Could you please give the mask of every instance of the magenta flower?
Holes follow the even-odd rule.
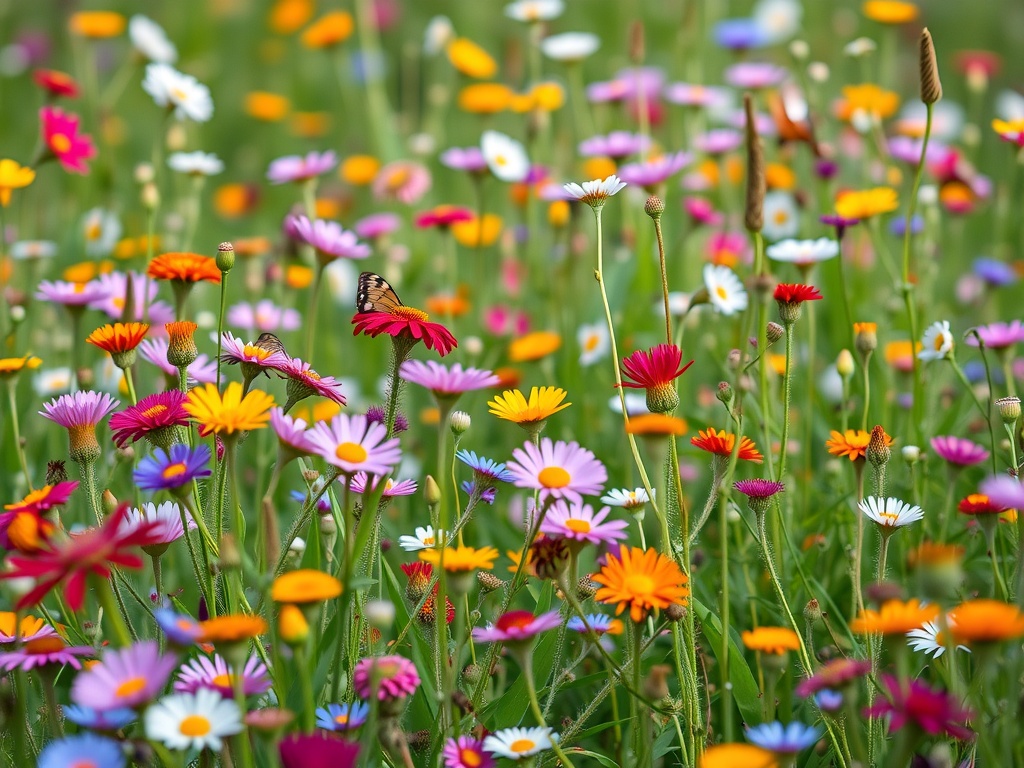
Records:
[[[664,98],[670,103],[686,107],[707,108],[726,108],[731,102],[731,97],[729,89],[723,87],[699,85],[680,82],[675,82],[667,85],[664,89]]]
[[[429,228],[434,227],[445,229],[456,223],[470,221],[474,218],[473,212],[464,207],[449,205],[443,205],[418,214],[415,219],[415,223],[418,228]]]
[[[622,380],[622,388],[646,389],[646,403],[649,410],[656,413],[667,413],[673,410],[680,402],[673,382],[693,364],[693,359],[682,366],[682,351],[677,345],[658,344],[649,351],[637,350],[622,360],[622,372],[627,380]]]
[[[931,688],[919,679],[900,680],[890,675],[881,675],[887,695],[877,697],[875,704],[863,711],[866,717],[888,716],[890,734],[908,725],[914,725],[931,736],[942,735],[965,741],[973,739],[975,733],[965,725],[973,716],[970,710],[962,706],[955,697],[946,692]]]
[[[742,494],[751,499],[768,499],[779,493],[784,491],[784,487],[783,483],[776,481],[758,478],[738,481],[734,483],[733,487]]]
[[[298,240],[311,246],[316,252],[318,260],[322,265],[339,258],[354,259],[364,259],[371,255],[370,246],[359,242],[354,232],[344,230],[337,222],[318,219],[312,221],[303,215],[290,217],[289,229]]]
[[[387,478],[381,498],[389,498],[412,495],[417,489],[417,481],[409,479],[397,481]],[[353,493],[362,494],[367,493],[367,473],[358,471],[352,478],[349,484],[349,488]],[[380,480],[380,476],[373,476],[368,489],[371,491],[375,490]]]
[[[796,694],[801,697],[806,697],[825,689],[834,690],[843,688],[855,680],[871,672],[872,665],[870,660],[847,658],[838,658],[826,664],[813,675],[799,684],[795,690]]]
[[[604,521],[610,513],[610,507],[604,506],[596,514],[590,504],[570,504],[561,499],[552,505],[544,519],[540,529],[542,533],[591,544],[609,544],[626,538],[625,530],[628,526],[628,522],[621,520]]]
[[[683,203],[684,209],[691,219],[694,224],[700,225],[717,226],[723,223],[725,215],[715,210],[713,203],[704,198],[698,197],[687,197]]]
[[[309,363],[303,361],[298,358],[290,358],[274,367],[277,372],[288,378],[288,382],[286,390],[287,400],[284,410],[286,411],[297,402],[314,395],[329,399],[340,405],[345,405],[347,399],[341,393],[341,382],[330,376],[322,376],[312,369]]]
[[[79,132],[79,116],[71,114],[67,114],[57,107],[44,106],[40,111],[42,138],[52,156],[58,160],[66,171],[87,175],[89,169],[86,161],[94,157],[97,151],[90,136]]]
[[[274,407],[270,413],[270,424],[278,437],[280,445],[297,455],[309,455],[315,453],[315,447],[309,438],[307,430],[308,425],[305,420],[286,415],[281,407]]]
[[[987,461],[990,452],[982,446],[969,440],[953,436],[939,436],[931,439],[931,446],[939,456],[949,463],[961,467],[971,466]]]
[[[401,218],[396,214],[389,212],[381,212],[368,215],[356,221],[353,226],[353,230],[358,237],[368,240],[374,240],[397,231],[401,225]]]
[[[1015,320],[1010,323],[996,322],[985,326],[981,326],[974,329],[980,337],[985,347],[989,349],[1000,350],[1008,348],[1024,340],[1024,324],[1019,320]],[[966,337],[966,343],[971,346],[979,346],[978,338],[972,333]]]
[[[727,68],[724,75],[726,82],[734,87],[742,89],[759,89],[773,87],[778,85],[787,77],[787,70],[782,67],[773,64],[757,62],[739,62]]]
[[[495,764],[494,759],[483,748],[483,741],[476,739],[471,736],[461,736],[456,739],[449,739],[445,744],[442,754],[444,768],[494,768]]]
[[[417,203],[431,187],[432,181],[429,170],[423,165],[417,162],[406,160],[399,160],[389,163],[379,170],[371,185],[374,196],[377,200],[389,200],[411,205]]]
[[[85,427],[93,428],[120,404],[110,394],[91,391],[79,391],[72,394],[66,394],[44,405],[44,410],[38,413],[44,417],[70,430]]]
[[[356,663],[353,678],[353,686],[360,699],[369,700],[375,691],[377,698],[382,701],[397,699],[413,694],[420,684],[420,678],[413,662],[401,656],[387,656],[363,658]]]
[[[269,345],[261,345],[259,341],[255,342],[245,342],[233,335],[229,330],[222,334],[221,347],[221,362],[230,365],[239,364],[244,378],[253,379],[261,373],[265,374],[269,370],[278,370],[290,360],[284,352],[271,349]]]
[[[559,611],[552,611],[536,616],[531,612],[523,610],[513,610],[505,613],[493,624],[485,628],[475,628],[472,632],[473,639],[478,642],[520,643],[531,640],[537,635],[558,626],[561,622],[561,617]]]
[[[43,280],[38,285],[35,297],[44,301],[63,305],[69,308],[82,308],[107,298],[106,288],[97,281],[91,281],[87,283],[76,283],[61,281],[51,281]]]
[[[692,157],[689,153],[682,151],[642,162],[626,164],[619,168],[618,175],[622,181],[642,187],[651,192],[658,186],[662,184],[691,162]]]
[[[268,168],[267,177],[272,184],[279,184],[294,182],[303,182],[328,172],[333,169],[337,162],[337,156],[335,152],[329,150],[323,153],[311,152],[304,157],[300,156],[286,156],[273,160]]]
[[[280,740],[278,748],[283,768],[353,768],[356,764],[359,751],[359,744],[346,741],[324,732],[320,731],[312,734],[291,734]]]
[[[99,310],[112,319],[124,322],[133,321],[142,322],[144,317],[151,326],[151,333],[163,333],[165,324],[174,321],[175,317],[173,308],[165,302],[156,300],[159,289],[158,282],[138,272],[131,272],[133,309],[132,316],[125,317],[124,312],[128,295],[128,274],[116,271],[99,275],[95,281],[103,292],[103,296],[89,304],[89,308]]]
[[[292,308],[279,307],[268,299],[264,299],[254,305],[248,302],[241,302],[230,307],[227,311],[227,320],[229,324],[246,331],[269,332],[293,331],[301,327],[301,316],[297,310]]]
[[[401,365],[400,376],[407,381],[417,384],[432,391],[437,398],[456,398],[463,393],[496,386],[500,383],[500,378],[490,371],[473,368],[464,369],[458,362],[450,368],[434,361],[407,360]]]
[[[134,707],[149,702],[160,693],[177,664],[173,655],[161,655],[156,641],[146,640],[124,649],[106,651],[100,662],[77,676],[72,684],[71,697],[76,704],[102,711],[123,707]]]
[[[179,390],[175,389],[146,396],[133,405],[112,415],[109,424],[114,442],[120,447],[124,447],[128,442],[135,442],[144,437],[155,445],[166,447],[172,442],[176,428],[189,425],[189,417],[183,406],[188,396]]]
[[[743,144],[743,136],[738,130],[723,128],[721,129],[714,129],[698,136],[694,140],[694,147],[699,151],[709,155],[720,155],[735,150]]]
[[[142,341],[138,348],[139,355],[145,360],[161,369],[168,378],[176,382],[178,378],[178,371],[176,367],[169,363],[167,359],[168,345],[167,339],[159,338],[147,338]],[[215,383],[217,378],[217,365],[205,354],[200,354],[187,370],[188,381],[190,385],[199,384]]]
[[[619,159],[632,154],[638,154],[647,150],[650,145],[649,137],[627,131],[614,131],[606,135],[599,135],[586,139],[579,144],[579,154],[585,157],[609,157],[615,159]]]
[[[483,175],[489,170],[480,147],[475,146],[464,148],[451,148],[441,153],[440,158],[441,164],[454,170],[460,170]]]
[[[584,448],[575,442],[553,441],[545,436],[537,447],[531,441],[513,451],[514,460],[507,463],[507,468],[513,477],[513,482],[516,486],[540,491],[540,499],[543,503],[550,497],[582,503],[582,495],[595,495],[600,493],[607,479],[606,469],[590,450]]]
[[[0,654],[0,668],[8,672],[18,669],[28,672],[35,668],[52,664],[59,665],[68,665],[77,670],[83,668],[79,656],[92,656],[95,650],[90,646],[66,646],[62,639],[54,634],[25,641],[20,647]]]
[[[236,680],[234,669],[219,654],[215,654],[212,660],[205,656],[197,657],[180,666],[177,678],[173,685],[174,691],[192,693],[200,689],[210,689],[218,692],[224,697],[230,699],[234,697],[234,684]],[[242,671],[241,680],[243,691],[246,696],[256,695],[266,692],[272,686],[266,666],[256,654],[251,654]]]

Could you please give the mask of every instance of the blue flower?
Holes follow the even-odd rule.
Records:
[[[814,695],[815,702],[820,709],[825,712],[836,712],[842,707],[843,701],[843,697],[841,693],[837,691],[829,689],[822,689]]]
[[[317,727],[333,731],[343,731],[356,729],[366,722],[369,712],[369,706],[366,702],[356,701],[350,707],[347,703],[339,704],[330,704],[325,708],[316,709]]]
[[[890,221],[889,227],[890,233],[898,237],[904,237],[906,230],[906,221],[905,217],[897,216]],[[919,235],[924,229],[924,219],[920,214],[916,214],[912,217],[911,224],[911,235]]]
[[[493,504],[496,497],[497,488],[491,487],[489,488],[485,488],[481,493],[481,500],[488,504]],[[472,497],[476,490],[476,486],[475,482],[469,481],[463,481],[461,485],[462,490]]]
[[[130,708],[119,708],[103,711],[99,711],[90,707],[74,705],[63,706],[63,713],[68,720],[84,728],[105,731],[117,731],[136,720],[136,713]]]
[[[603,614],[586,614],[586,622],[595,633],[602,635],[608,632],[612,629],[614,620],[610,616]],[[577,616],[571,618],[567,624],[567,629],[577,632],[585,634],[588,630],[582,619]]]
[[[132,476],[136,485],[140,490],[170,490],[190,483],[195,479],[210,476],[213,471],[207,467],[211,457],[211,450],[204,443],[193,448],[183,444],[173,444],[170,449],[169,453],[159,448],[150,456],[141,461]]]
[[[51,742],[39,755],[37,768],[71,768],[82,765],[83,757],[88,757],[88,763],[94,768],[123,768],[126,764],[126,757],[120,745],[115,741],[89,733],[82,733]]]
[[[498,481],[508,483],[513,481],[514,475],[506,469],[506,465],[478,455],[472,451],[461,450],[456,452],[456,457],[474,471],[475,478],[483,485],[489,487]]]
[[[1008,264],[996,259],[985,257],[979,257],[974,260],[973,265],[974,273],[992,286],[1003,286],[1014,283],[1018,279],[1015,270]]]
[[[754,18],[735,18],[719,21],[714,28],[714,37],[718,45],[728,50],[740,51],[763,46],[767,41],[765,32]]]
[[[202,634],[202,630],[198,622],[184,614],[180,614],[170,608],[163,607],[154,610],[154,617],[158,625],[165,634],[170,642],[179,646],[190,646],[197,642]]]
[[[317,506],[319,514],[325,514],[331,512],[331,502],[328,494],[324,493],[317,501]],[[305,491],[293,490],[289,492],[290,498],[304,506],[308,502],[310,497]]]
[[[747,729],[746,737],[751,743],[773,752],[781,754],[795,754],[812,745],[819,739],[821,732],[815,727],[806,725],[798,721],[786,724],[776,721]]]

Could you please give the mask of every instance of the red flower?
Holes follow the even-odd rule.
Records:
[[[680,368],[682,355],[681,349],[677,345],[659,344],[647,352],[639,350],[624,358],[622,372],[634,382],[622,382],[622,387],[647,389],[667,385],[680,376],[693,364],[693,360]]]
[[[32,491],[20,501],[5,505],[4,509],[15,513],[24,511],[35,512],[48,510],[53,507],[65,504],[72,493],[79,485],[78,481],[63,481],[52,486],[48,485],[38,490]]]
[[[64,113],[60,108],[47,106],[40,110],[42,133],[44,141],[48,149],[67,171],[83,174],[88,173],[88,167],[85,161],[95,156],[96,150],[90,136],[79,132],[79,116]]]
[[[457,347],[457,341],[445,326],[428,321],[429,316],[420,310],[400,304],[387,311],[360,312],[353,317],[352,322],[355,326],[354,335],[364,334],[373,337],[385,333],[397,339],[410,340],[414,343],[422,340],[428,349],[436,349],[442,357],[449,353],[453,348]]]
[[[51,544],[31,556],[10,556],[7,561],[11,568],[0,575],[0,579],[27,578],[36,579],[36,586],[18,601],[15,608],[19,610],[39,602],[59,583],[65,582],[65,595],[70,608],[77,611],[83,606],[87,576],[93,575],[106,579],[111,578],[111,566],[133,569],[142,569],[144,559],[133,549],[155,543],[153,534],[161,527],[158,522],[148,522],[121,528],[121,523],[130,506],[124,503],[99,526],[71,536],[57,545]]]
[[[941,690],[931,688],[920,680],[901,680],[889,675],[881,675],[886,695],[878,697],[875,704],[863,711],[866,717],[889,717],[889,733],[895,733],[905,726],[911,725],[930,735],[947,735],[962,741],[971,740],[976,734],[963,724],[972,718],[972,712],[961,705],[956,697]]]
[[[970,494],[959,502],[958,507],[958,511],[965,514],[972,515],[998,514],[1007,511],[1007,507],[993,503],[987,495],[981,494]]]
[[[821,300],[823,297],[814,286],[799,284],[783,284],[778,285],[774,292],[774,297],[778,302],[790,304],[813,300]]]
[[[691,444],[701,449],[717,455],[727,457],[731,455],[735,442],[735,435],[724,431],[718,431],[710,427],[706,431],[700,430],[697,437],[691,438]],[[750,438],[743,436],[741,440],[738,455],[739,459],[759,463],[763,462],[763,457]]]
[[[444,229],[449,227],[453,224],[473,220],[474,216],[470,210],[461,207],[449,205],[441,205],[417,215],[415,222],[416,226],[422,228],[436,227]]]
[[[111,416],[109,424],[113,434],[113,440],[120,447],[124,447],[129,441],[134,442],[142,438],[153,438],[153,444],[165,447],[170,443],[175,427],[186,426],[189,422],[189,417],[184,408],[184,403],[188,396],[176,389],[149,395],[136,404]]]
[[[430,563],[420,562],[409,564],[400,564],[402,571],[406,574],[408,581],[405,595],[415,604],[423,603],[418,614],[419,619],[426,625],[433,625],[435,617],[435,597],[440,586],[435,582],[429,596],[424,600],[430,582],[433,576],[433,567]],[[446,623],[451,624],[455,615],[454,606],[446,594]]]
[[[76,98],[79,94],[78,85],[72,76],[61,71],[46,69],[38,69],[33,72],[33,81],[53,96],[64,96],[70,98]]]

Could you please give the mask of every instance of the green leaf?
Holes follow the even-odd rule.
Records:
[[[760,724],[763,720],[763,709],[759,690],[741,649],[735,631],[731,631],[729,641],[729,654],[730,676],[733,698],[745,722],[749,725]],[[717,659],[721,649],[722,629],[720,619],[698,600],[691,599],[692,606],[710,643],[711,649]]]
[[[608,768],[619,768],[619,764],[613,759],[601,754],[587,750],[571,750],[565,750],[567,756],[571,757],[580,756],[586,756],[595,760],[603,766],[608,766]]]

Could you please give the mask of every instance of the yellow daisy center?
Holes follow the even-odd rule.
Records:
[[[338,715],[334,718],[334,722],[340,725],[348,725],[349,717],[347,713],[343,713]]]
[[[347,442],[339,444],[335,451],[335,455],[339,460],[355,464],[360,463],[366,460],[368,453],[360,444],[351,442]]]
[[[189,715],[182,720],[179,726],[179,730],[182,735],[190,737],[199,737],[204,736],[211,731],[211,724],[208,718],[198,715]]]
[[[162,404],[157,404],[142,412],[141,416],[145,418],[153,418],[167,411],[168,409],[166,405]]]
[[[591,532],[591,526],[589,522],[582,519],[570,518],[565,521],[565,527],[574,532],[585,534]]]
[[[554,489],[565,488],[571,481],[571,476],[566,470],[560,467],[546,467],[539,472],[537,479],[544,488]]]
[[[719,298],[724,300],[728,297],[728,293],[723,286],[717,286],[715,289],[716,294]]]
[[[428,321],[429,315],[421,310],[415,308],[402,305],[393,308],[388,312],[392,315],[408,320]]]
[[[50,141],[50,145],[54,152],[58,154],[63,154],[68,152],[71,148],[71,141],[66,135],[58,133],[51,136]]]
[[[187,470],[187,465],[183,462],[179,462],[174,464],[169,465],[163,470],[162,475],[163,479],[168,480],[182,476]]]
[[[590,352],[597,348],[599,342],[599,338],[597,334],[593,334],[588,336],[585,342],[584,347],[585,351]]]
[[[535,742],[529,739],[519,739],[509,744],[509,750],[516,753],[525,753],[535,748],[536,746]]]
[[[122,698],[132,696],[145,688],[146,684],[146,678],[139,676],[124,681],[115,689],[115,696]]]
[[[476,768],[481,765],[481,757],[476,751],[469,749],[461,749],[459,755],[459,759],[462,764],[471,768]]]
[[[217,675],[211,679],[211,683],[217,687],[229,688],[233,687],[234,682],[234,678],[231,674],[223,673],[218,675]]]
[[[254,357],[261,361],[270,356],[271,351],[251,344],[246,344],[243,350],[244,356],[250,358]]]
[[[936,334],[934,341],[934,347],[935,351],[940,351],[945,343],[945,337],[943,333]]]
[[[635,573],[628,576],[625,581],[625,587],[627,592],[638,597],[642,597],[652,594],[654,587],[654,580],[648,575],[640,573]]]

